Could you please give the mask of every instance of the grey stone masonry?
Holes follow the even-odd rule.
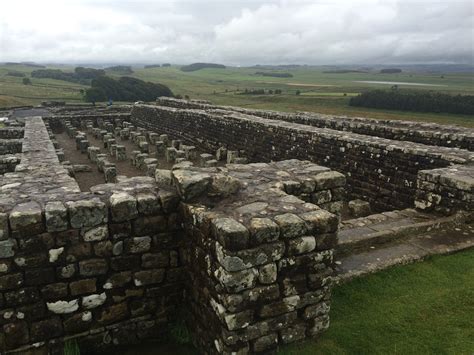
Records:
[[[191,281],[190,322],[196,330],[193,334],[195,343],[207,353],[249,353],[272,352],[280,345],[316,336],[329,326],[330,293],[332,281],[333,249],[337,241],[338,216],[294,196],[315,191],[320,176],[326,175],[324,188],[328,189],[342,187],[345,181],[342,174],[336,173],[329,178],[330,170],[308,162],[291,160],[274,163],[230,164],[223,168],[192,168],[173,170],[171,175],[180,195],[187,203],[183,205],[185,229],[191,245],[186,255]],[[286,193],[289,180],[292,187],[291,193]],[[195,265],[205,265],[205,270],[196,269]]]
[[[418,187],[416,195],[415,206],[421,210],[434,211],[440,212],[446,214],[451,214],[459,210],[470,211],[474,211],[474,164],[469,165],[455,165],[445,168],[429,170],[423,170],[418,173],[417,187]]]
[[[341,131],[348,131],[361,134],[380,137],[397,140],[416,142],[431,145],[462,148],[467,150],[474,151],[474,130],[456,125],[442,125],[434,123],[424,123],[412,121],[386,120],[374,119],[359,117],[339,116],[308,112],[287,113],[267,110],[248,109],[239,107],[225,106],[218,106],[205,103],[193,102],[171,98],[162,97],[157,99],[157,103],[163,106],[198,109],[210,111],[217,110],[227,110],[260,117],[297,123],[323,128],[329,128]]]
[[[150,130],[164,131],[170,136],[175,137],[186,135],[188,141],[199,148],[214,151],[223,146],[229,151],[237,151],[245,147],[247,159],[251,162],[278,160],[293,158],[312,161],[346,174],[348,195],[350,199],[367,200],[375,211],[380,211],[413,206],[416,190],[417,172],[423,170],[446,167],[455,164],[466,164],[474,161],[474,153],[463,149],[424,145],[418,143],[397,141],[379,137],[310,126],[301,124],[241,114],[234,111],[216,110],[210,111],[146,105],[135,105],[132,110],[132,123]]]

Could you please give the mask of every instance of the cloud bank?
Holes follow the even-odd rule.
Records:
[[[172,1],[80,0],[15,0],[2,3],[0,15],[0,61],[21,61],[80,62],[187,63],[200,61],[217,62],[231,65],[280,64],[421,63],[449,63],[472,64],[474,60],[474,6],[472,1],[402,0],[282,0],[278,1],[244,0],[176,0]]]

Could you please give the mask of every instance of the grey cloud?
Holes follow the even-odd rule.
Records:
[[[236,65],[282,63],[328,64],[359,63],[403,63],[426,62],[473,63],[474,51],[474,11],[471,1],[389,0],[339,0],[327,1],[283,0],[279,1],[221,0],[210,1],[186,0],[165,1],[77,0],[66,1],[54,0],[16,0],[2,5],[3,10],[0,14],[0,61],[34,60],[39,61],[106,62],[165,62],[182,63],[198,61],[210,61]]]

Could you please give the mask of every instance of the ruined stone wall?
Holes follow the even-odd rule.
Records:
[[[418,188],[416,194],[415,206],[422,210],[439,212],[445,214],[449,214],[461,210],[473,213],[474,209],[474,165],[454,165],[449,167],[437,169],[419,171],[417,183]]]
[[[11,154],[21,153],[22,149],[22,140],[20,139],[0,139],[0,155]]]
[[[314,191],[323,185],[327,188],[341,186],[342,175],[308,162],[290,160],[269,164],[229,165],[225,168],[192,168],[172,171],[172,177],[183,200],[182,213],[188,244],[186,256],[190,277],[188,305],[189,324],[197,347],[209,353],[264,353],[275,350],[277,346],[316,336],[329,326],[330,295],[333,272],[333,251],[337,238],[338,216],[284,192],[282,178],[293,182],[294,191]],[[212,200],[210,204],[198,203],[206,200],[206,196]],[[230,194],[228,199],[222,199],[226,194]]]
[[[10,127],[12,128],[6,127],[8,128],[0,128],[0,139],[19,139],[23,138],[24,133],[24,129],[19,127]]]
[[[132,111],[132,124],[186,140],[195,145],[215,149],[223,146],[233,150],[245,149],[245,156],[252,161],[267,161],[293,158],[307,160],[332,168],[346,175],[348,192],[351,198],[359,198],[370,201],[375,210],[388,210],[413,206],[416,187],[417,174],[419,170],[445,167],[454,163],[465,163],[474,159],[473,153],[453,148],[430,147],[410,142],[402,142],[347,132],[343,133],[333,130],[239,114],[211,113],[200,110],[190,110],[148,105],[135,105]]]
[[[29,348],[45,346],[51,351],[62,348],[64,337],[77,337],[81,348],[86,351],[116,344],[131,344],[146,338],[158,339],[176,314],[177,305],[182,302],[184,273],[180,253],[183,234],[177,217],[178,197],[174,191],[158,190],[153,178],[133,178],[121,183],[95,186],[93,193],[81,193],[76,183],[60,164],[46,127],[40,118],[29,118],[26,123],[21,160],[15,171],[0,176],[1,195],[0,204],[0,339],[0,351],[4,353],[13,350],[25,351]]]
[[[452,147],[460,148],[474,151],[474,130],[468,128],[452,125],[442,125],[434,123],[424,123],[412,121],[380,120],[358,117],[339,116],[305,112],[292,113],[288,113],[266,110],[251,109],[229,106],[218,106],[194,101],[180,100],[163,97],[156,100],[159,105],[187,109],[200,109],[208,111],[217,110],[225,110],[238,112],[270,119],[286,121],[318,127],[350,132],[396,140],[415,142],[430,145]]]

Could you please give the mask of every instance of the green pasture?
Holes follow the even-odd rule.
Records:
[[[390,74],[368,73],[325,73],[324,68],[308,67],[278,71],[291,73],[294,77],[288,78],[268,77],[254,74],[261,69],[229,67],[225,69],[204,69],[192,72],[182,72],[178,66],[143,69],[136,67],[132,76],[143,80],[162,83],[170,87],[174,93],[192,98],[208,100],[216,104],[241,106],[245,107],[278,110],[290,112],[299,111],[308,111],[339,115],[360,116],[382,119],[397,119],[456,124],[474,127],[473,118],[464,115],[404,112],[354,107],[348,105],[350,98],[365,90],[377,88],[390,88],[391,85],[364,83],[359,81],[388,81],[427,84],[441,86],[411,86],[398,84],[398,88],[407,88],[415,90],[432,90],[456,94],[474,94],[474,73],[410,73]],[[0,107],[13,105],[36,104],[45,100],[64,100],[70,102],[79,102],[81,98],[80,90],[87,87],[78,84],[56,80],[32,78],[32,86],[22,85],[22,78],[12,77],[5,75],[11,70],[19,71],[29,74],[35,68],[19,65],[0,65]],[[281,89],[282,95],[244,95],[243,91],[263,88],[269,90]],[[47,67],[73,71],[73,66]],[[107,73],[113,77],[120,77],[112,72]]]

